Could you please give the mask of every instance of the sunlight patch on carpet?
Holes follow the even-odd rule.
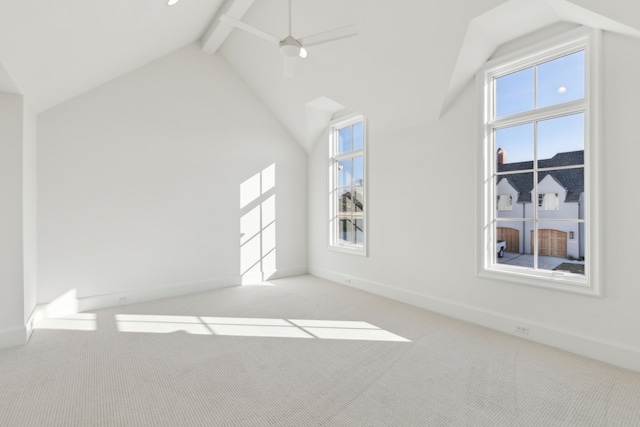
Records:
[[[351,340],[405,342],[412,341],[363,321],[312,320],[292,319],[215,317],[156,315],[120,314],[115,316],[118,331],[129,333],[170,333],[181,332],[198,335],[288,338]]]

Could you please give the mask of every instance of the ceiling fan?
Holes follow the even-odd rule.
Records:
[[[353,25],[339,28],[311,35],[296,39],[292,36],[291,25],[291,0],[288,0],[288,9],[289,19],[288,36],[282,39],[272,35],[232,17],[227,15],[222,15],[219,21],[232,25],[237,28],[241,29],[277,45],[281,53],[286,57],[307,59],[308,54],[307,47],[323,44],[341,39],[358,35],[358,29]]]

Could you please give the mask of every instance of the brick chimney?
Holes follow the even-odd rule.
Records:
[[[497,151],[497,164],[506,164],[507,162],[507,154],[505,150],[501,148],[500,147]]]

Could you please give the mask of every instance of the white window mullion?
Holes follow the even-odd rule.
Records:
[[[532,242],[534,258],[533,266],[534,270],[539,269],[539,214],[537,196],[538,198],[538,184],[539,180],[538,178],[539,174],[538,167],[538,121],[534,121],[534,130],[533,141],[534,145],[533,156],[533,188],[531,196],[531,204],[533,208],[533,227],[534,231],[533,236],[533,242]],[[537,92],[536,87],[534,87],[534,93]]]
[[[528,120],[529,122],[542,121],[559,117],[581,113],[586,113],[588,107],[586,100],[578,100],[566,104],[550,106],[539,110],[516,114],[509,116],[499,118],[492,120],[489,124],[491,127],[496,129],[505,128],[520,124]]]

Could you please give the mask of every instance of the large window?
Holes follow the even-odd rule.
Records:
[[[365,157],[365,132],[364,119],[360,116],[335,122],[331,125],[329,183],[330,188],[329,197],[330,214],[329,223],[329,241],[330,247],[358,254],[366,254],[366,242]]]
[[[588,294],[600,294],[597,274],[597,163],[598,159],[597,70],[598,32],[580,28],[520,52],[490,61],[477,77],[483,104],[482,124],[481,189],[482,222],[479,226],[480,242],[479,270],[481,274],[513,281]],[[497,256],[498,249],[506,244],[506,251],[502,257]]]

